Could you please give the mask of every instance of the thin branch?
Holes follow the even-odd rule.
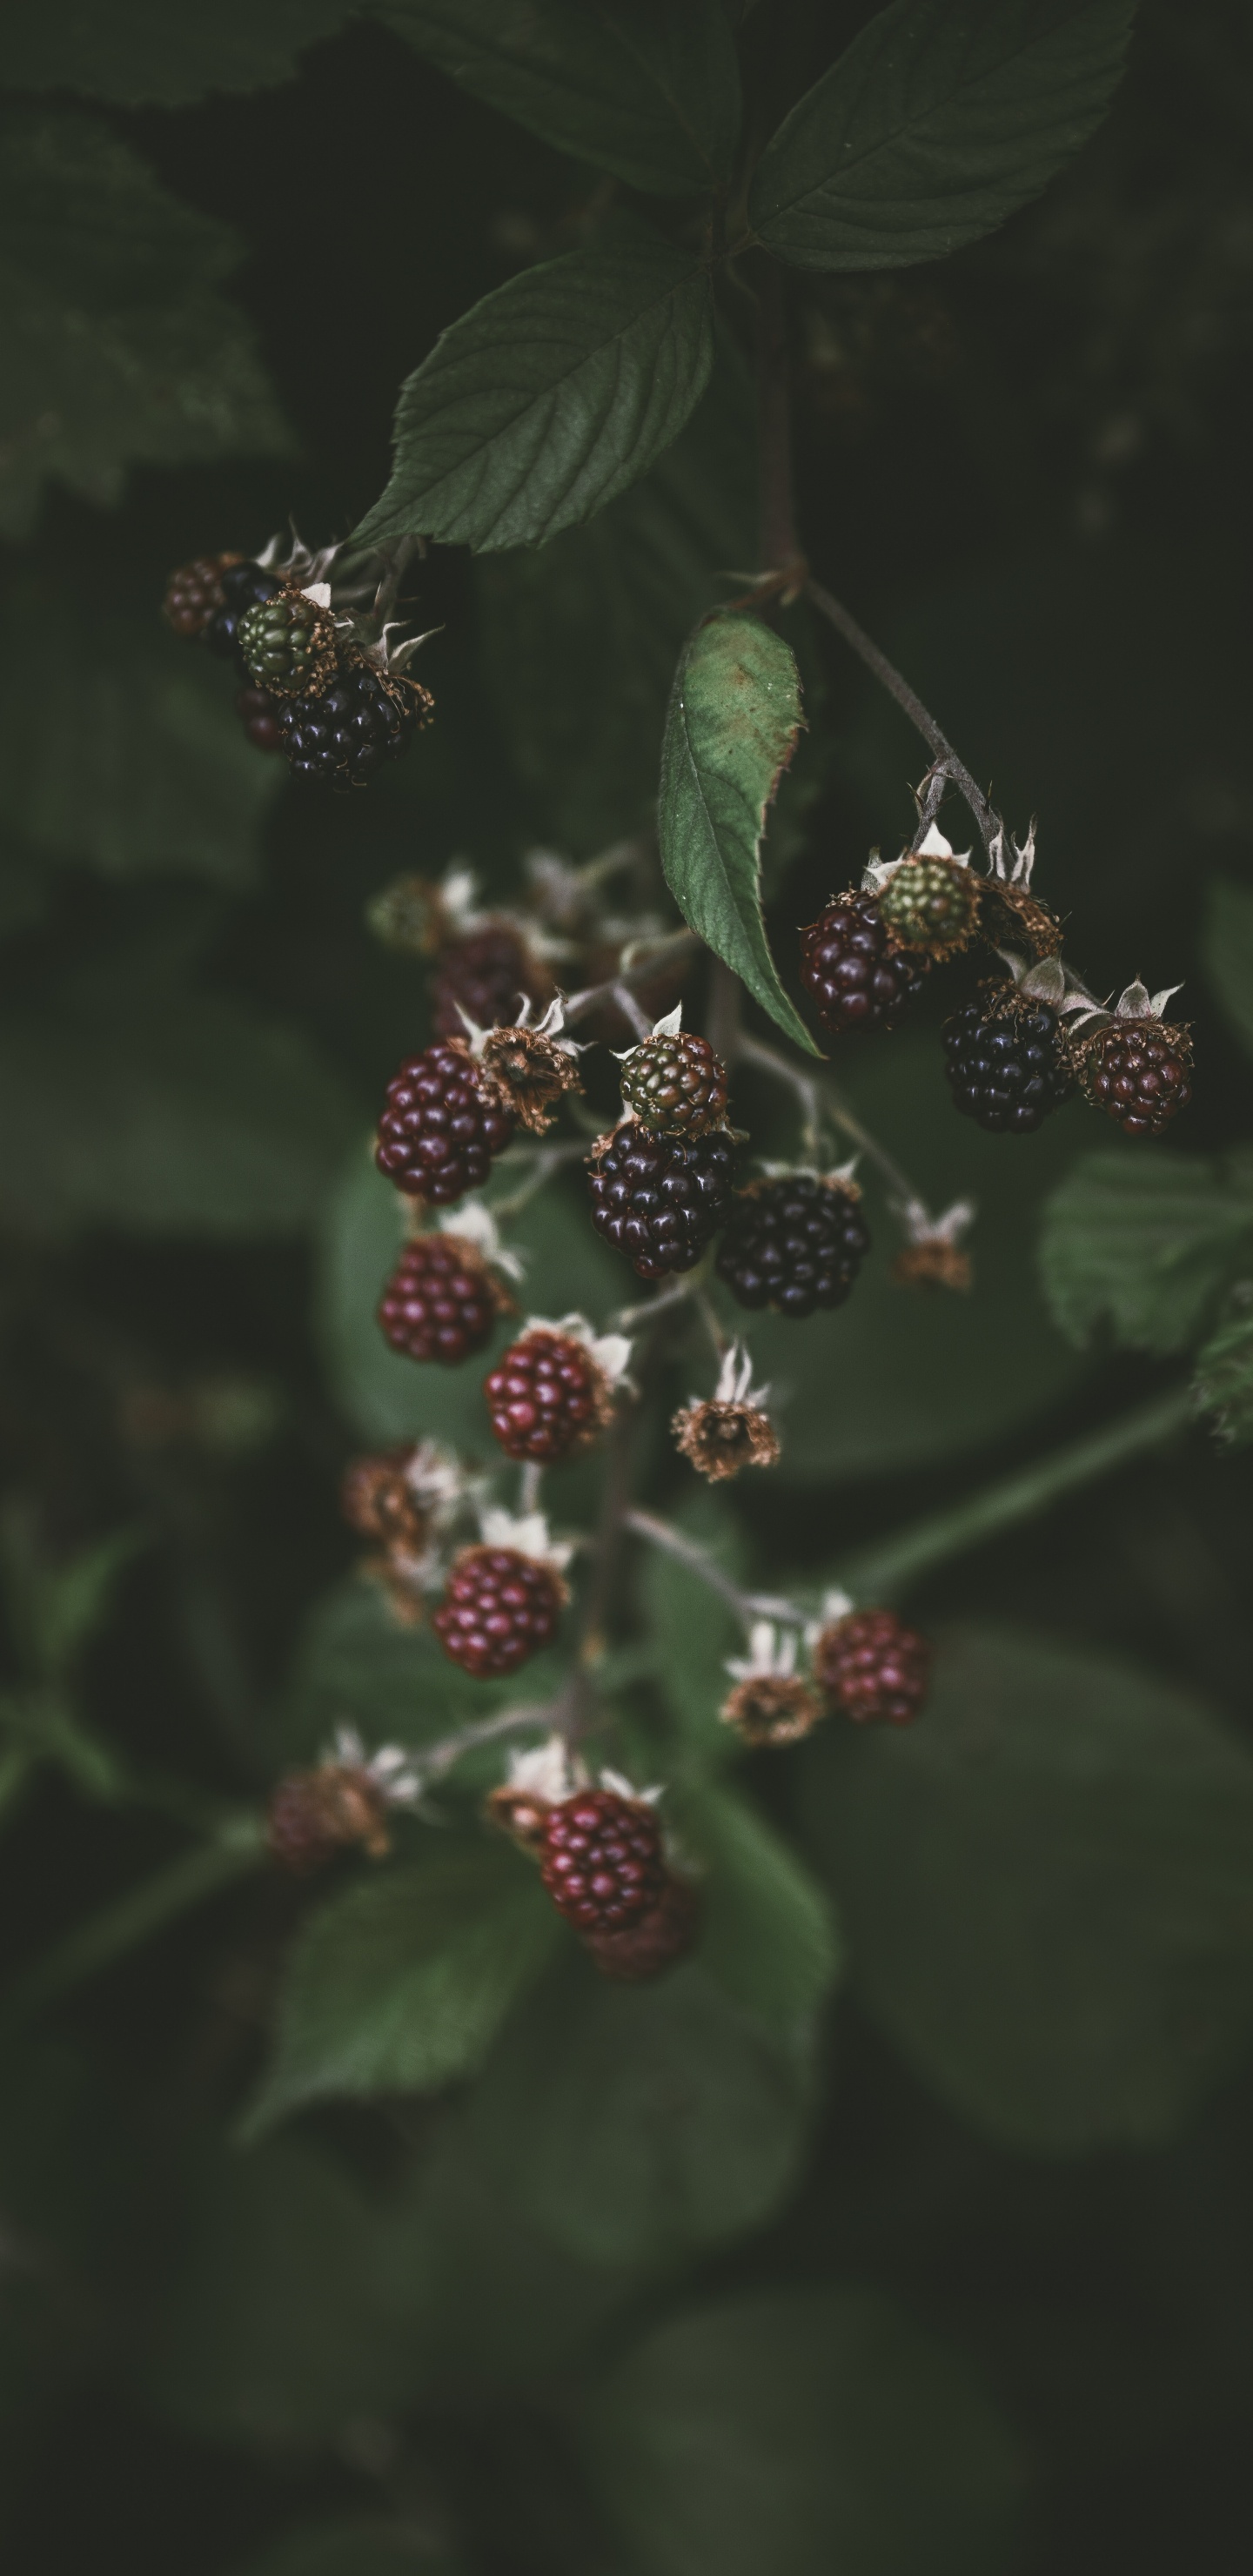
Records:
[[[790,1601],[774,1595],[749,1593],[734,1582],[704,1549],[658,1517],[646,1511],[632,1508],[623,1515],[625,1528],[680,1563],[731,1607],[747,1628],[756,1618],[771,1618],[783,1624],[799,1627],[806,1625],[807,1614]]]
[[[804,1148],[816,1161],[820,1144],[820,1121],[824,1113],[885,1177],[893,1193],[893,1204],[903,1216],[928,1216],[927,1202],[895,1160],[863,1124],[831,1084],[811,1076],[772,1047],[755,1038],[743,1034],[737,1044],[738,1059],[754,1065],[790,1088],[801,1104],[805,1121]]]
[[[694,951],[700,944],[695,933],[685,928],[668,935],[649,948],[646,954],[635,957],[626,949],[615,975],[565,998],[563,1004],[564,1023],[568,1027],[578,1023],[604,1004],[614,1001],[617,986],[633,987],[651,981],[657,974]]]
[[[543,1466],[540,1461],[530,1460],[522,1464],[519,1480],[519,1514],[525,1516],[538,1512],[541,1507],[541,1497]]]
[[[550,1732],[557,1728],[568,1693],[563,1693],[550,1702],[531,1704],[497,1713],[462,1728],[457,1732],[413,1756],[413,1768],[420,1772],[423,1783],[441,1778],[467,1753],[515,1733],[541,1728]]]
[[[651,1298],[615,1311],[607,1320],[607,1329],[630,1334],[646,1329],[659,1314],[695,1298],[699,1293],[709,1263],[705,1259],[698,1268],[687,1274],[672,1279]]]
[[[986,848],[990,849],[1000,823],[991,805],[933,717],[904,678],[838,600],[811,576],[805,584],[805,594],[813,605],[832,624],[909,717],[964,798],[974,818]]]
[[[802,1151],[815,1163],[820,1153],[820,1096],[817,1082],[771,1047],[745,1033],[740,1033],[736,1048],[737,1060],[756,1066],[788,1087],[800,1104],[802,1113]]]
[[[567,1163],[585,1158],[587,1148],[582,1140],[541,1146],[535,1148],[531,1169],[526,1180],[513,1192],[501,1200],[488,1202],[490,1213],[497,1223],[511,1219],[520,1213],[547,1183],[556,1171]]]
[[[641,1041],[646,1039],[652,1034],[652,1024],[624,981],[620,980],[613,985],[611,998]]]

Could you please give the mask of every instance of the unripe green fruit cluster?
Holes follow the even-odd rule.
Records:
[[[965,944],[975,930],[979,906],[979,884],[968,869],[941,857],[907,858],[889,878],[879,898],[879,913],[896,937],[909,946],[940,953]]]
[[[325,624],[314,604],[298,595],[279,593],[274,598],[253,604],[239,621],[238,644],[249,672],[256,685],[287,694],[298,694],[317,682],[318,664],[326,659],[325,640],[320,630]]]

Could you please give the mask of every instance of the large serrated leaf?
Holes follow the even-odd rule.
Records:
[[[708,189],[729,178],[740,124],[740,88],[734,43],[720,0],[383,0],[379,14],[431,61],[472,94],[568,153],[605,168],[634,188],[667,196]]]
[[[450,328],[402,389],[395,425],[395,462],[388,487],[356,533],[363,543],[417,533],[485,549],[540,543],[591,516],[637,479],[680,431],[704,389],[714,357],[712,293],[705,266],[633,222],[620,218],[603,247],[577,251],[524,272],[488,296]]]
[[[813,1055],[819,1051],[783,989],[765,934],[760,897],[760,853],[767,812],[781,775],[791,758],[803,720],[795,659],[786,643],[757,617],[728,612],[698,626],[683,650],[675,676],[663,745],[659,807],[661,857],[666,880],[685,918],[794,1043]]]
[[[1219,1164],[1143,1147],[1083,1156],[1046,1205],[1040,1251],[1041,1278],[1054,1319],[1072,1340],[1081,1343],[1106,1322],[1118,1343],[1163,1354],[1183,1347],[1208,1321],[1227,1282],[1253,1254],[1253,1153],[1240,1153]]]
[[[757,237],[779,256],[802,268],[852,271],[891,268],[939,258],[989,232],[1041,191],[1096,126],[1120,78],[1136,0],[899,0],[874,18],[837,62],[792,110],[764,150],[754,177],[748,212]]]

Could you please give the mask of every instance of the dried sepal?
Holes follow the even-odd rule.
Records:
[[[673,1418],[671,1429],[680,1453],[710,1482],[732,1479],[748,1466],[767,1467],[776,1464],[780,1454],[780,1440],[765,1408],[770,1390],[751,1386],[752,1360],[742,1344],[732,1342],[723,1357],[716,1387],[712,1398],[693,1397]]]
[[[799,1636],[794,1628],[779,1629],[770,1619],[753,1623],[747,1657],[728,1659],[725,1667],[735,1684],[720,1708],[719,1717],[753,1747],[777,1747],[806,1737],[825,1713],[823,1699],[814,1684],[795,1672]]]
[[[974,1202],[962,1199],[933,1219],[922,1203],[912,1203],[902,1210],[906,1239],[893,1260],[892,1277],[896,1284],[908,1287],[939,1287],[962,1294],[972,1287],[973,1271],[970,1255],[959,1240],[975,1219]]]
[[[488,1073],[503,1086],[518,1122],[531,1133],[546,1132],[562,1095],[581,1090],[577,1058],[583,1050],[579,1042],[564,1034],[563,1004],[556,996],[535,1026],[531,1024],[531,1004],[526,999],[516,1021],[484,1032],[471,1029],[471,1043]]]
[[[416,1807],[421,1797],[421,1777],[409,1754],[398,1746],[385,1746],[369,1756],[355,1728],[341,1727],[332,1746],[314,1768],[284,1774],[271,1794],[267,1810],[267,1842],[273,1859],[292,1874],[304,1875],[326,1864],[337,1852],[356,1846],[373,1859],[383,1858],[390,1848],[389,1810]]]

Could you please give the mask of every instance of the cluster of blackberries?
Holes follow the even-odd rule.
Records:
[[[228,554],[198,559],[172,575],[164,602],[166,618],[178,636],[202,639],[211,651],[234,662],[242,682],[235,705],[250,741],[261,751],[284,753],[295,778],[341,791],[365,784],[387,762],[403,754],[431,710],[429,693],[354,640],[339,634],[330,613],[293,582],[251,560]]]

